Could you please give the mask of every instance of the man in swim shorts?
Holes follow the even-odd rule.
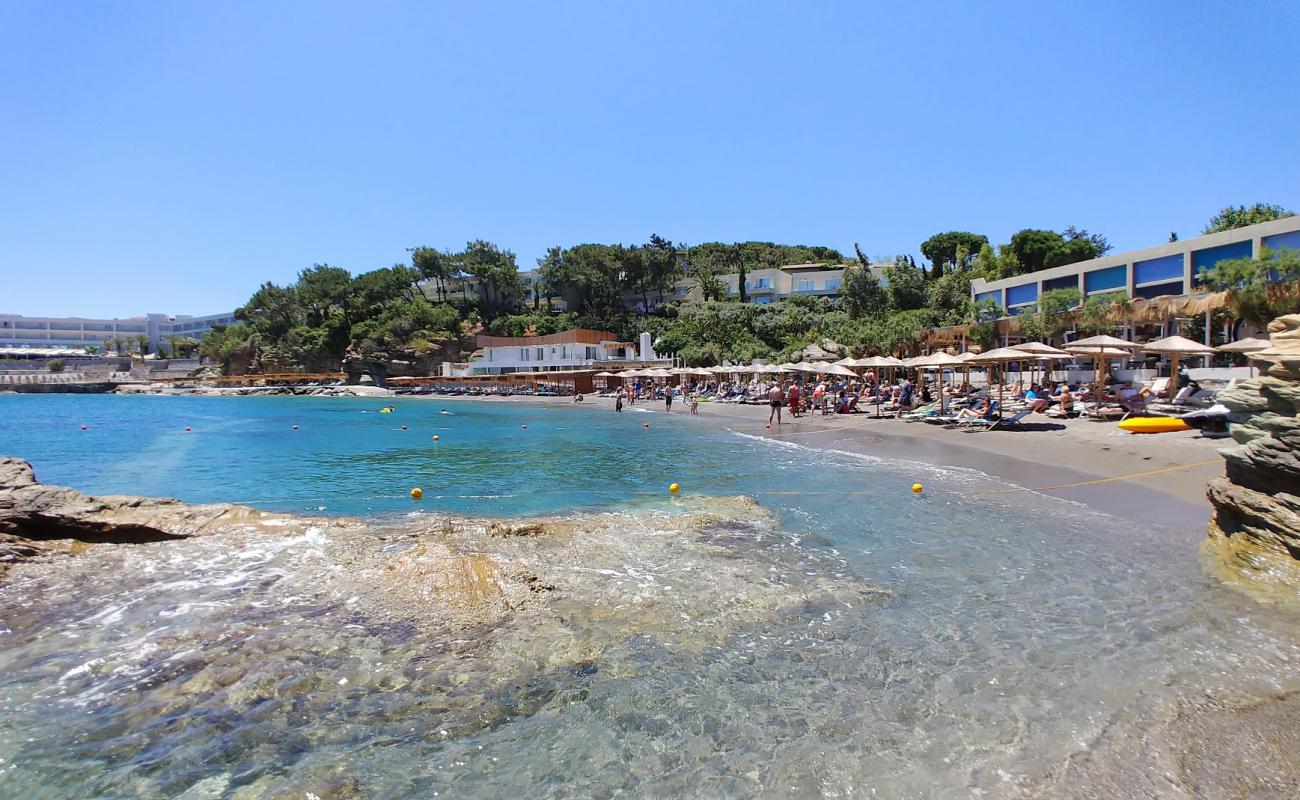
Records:
[[[774,383],[768,393],[768,398],[770,409],[768,426],[771,426],[774,416],[777,425],[781,424],[781,408],[783,400],[783,391],[780,381]]]

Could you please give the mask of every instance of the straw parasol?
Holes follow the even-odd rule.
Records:
[[[856,359],[849,357],[845,357],[833,363],[838,366],[851,367],[857,366]]]
[[[1266,339],[1261,339],[1252,337],[1219,346],[1217,351],[1224,352],[1247,353],[1265,350],[1271,347],[1271,342]]]
[[[824,366],[821,370],[824,374],[856,378],[858,375],[845,365],[835,364]]]
[[[1267,339],[1255,338],[1251,337],[1219,346],[1218,351],[1223,352],[1248,354],[1269,349],[1271,345],[1271,341]],[[1255,365],[1253,361],[1248,361],[1251,378],[1255,376]]]
[[[940,351],[932,354],[914,359],[911,366],[923,369],[934,368],[938,370],[939,376],[939,390],[941,405],[940,412],[946,411],[946,398],[943,388],[942,372],[944,367],[953,367],[963,365],[963,361],[957,357]]]
[[[1026,342],[1012,346],[1012,348],[1020,351],[1034,354],[1040,356],[1049,356],[1065,358],[1069,357],[1069,353],[1046,344],[1035,342]]]
[[[1109,347],[1132,350],[1141,347],[1138,344],[1112,336],[1106,335],[1099,335],[1068,343],[1065,349],[1070,350],[1077,348],[1102,347]]]
[[[1091,356],[1094,362],[1096,380],[1094,384],[1095,394],[1094,405],[1099,404],[1101,396],[1100,383],[1106,367],[1106,360],[1113,357],[1118,358],[1131,357],[1132,353],[1127,349],[1106,346],[1092,345],[1083,345],[1076,343],[1067,344],[1065,349],[1073,354]],[[1124,342],[1126,348],[1135,348],[1140,346],[1129,342]],[[1112,337],[1092,337],[1112,339]]]
[[[986,365],[1003,365],[1015,361],[1023,361],[1033,357],[1023,351],[1008,347],[988,351],[966,359],[965,364]],[[1003,402],[1004,379],[999,381],[999,410]]]
[[[1031,341],[1012,346],[1013,348],[1034,355],[1034,360],[1040,362],[1060,358],[1070,358],[1071,354],[1046,344]]]
[[[1141,346],[1144,352],[1163,354],[1169,355],[1171,359],[1171,369],[1169,393],[1169,399],[1173,400],[1177,392],[1179,357],[1183,355],[1209,355],[1216,352],[1215,348],[1194,341],[1180,336],[1170,336]]]

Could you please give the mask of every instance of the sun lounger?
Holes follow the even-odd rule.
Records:
[[[1016,426],[1025,418],[1034,412],[1030,409],[1023,409],[1010,418],[993,420],[984,427],[975,429],[979,432],[985,432],[1000,428],[1011,428]]]

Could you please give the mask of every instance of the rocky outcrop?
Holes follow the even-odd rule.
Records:
[[[1300,560],[1300,315],[1289,315],[1274,321],[1269,327],[1272,337],[1272,348],[1250,356],[1261,363],[1262,375],[1221,393],[1218,399],[1230,410],[1230,432],[1237,445],[1221,451],[1226,461],[1226,476],[1211,482],[1207,493],[1215,511],[1210,535],[1225,537],[1235,544]]]
[[[19,459],[0,457],[0,534],[10,544],[2,550],[15,558],[25,553],[29,556],[49,551],[50,547],[41,543],[53,540],[72,540],[93,543],[132,543],[184,538],[200,534],[215,521],[246,521],[271,516],[255,510],[231,505],[189,505],[176,500],[118,496],[91,497],[73,489],[38,483],[30,463]]]

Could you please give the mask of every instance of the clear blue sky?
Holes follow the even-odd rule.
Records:
[[[408,245],[455,247],[482,237],[516,251],[525,269],[551,244],[643,241],[653,232],[684,242],[759,239],[850,248],[858,240],[868,254],[912,252],[933,232],[966,228],[1002,242],[1021,227],[1078,226],[1106,234],[1118,251],[1164,242],[1171,229],[1188,238],[1222,205],[1266,201],[1300,209],[1300,46],[1300,4],[1292,2],[866,3],[456,3],[219,2],[97,3],[8,0],[0,15],[0,311],[36,315],[125,316],[150,311],[203,314],[235,308],[262,280],[285,282],[316,261],[361,271],[405,260]]]

